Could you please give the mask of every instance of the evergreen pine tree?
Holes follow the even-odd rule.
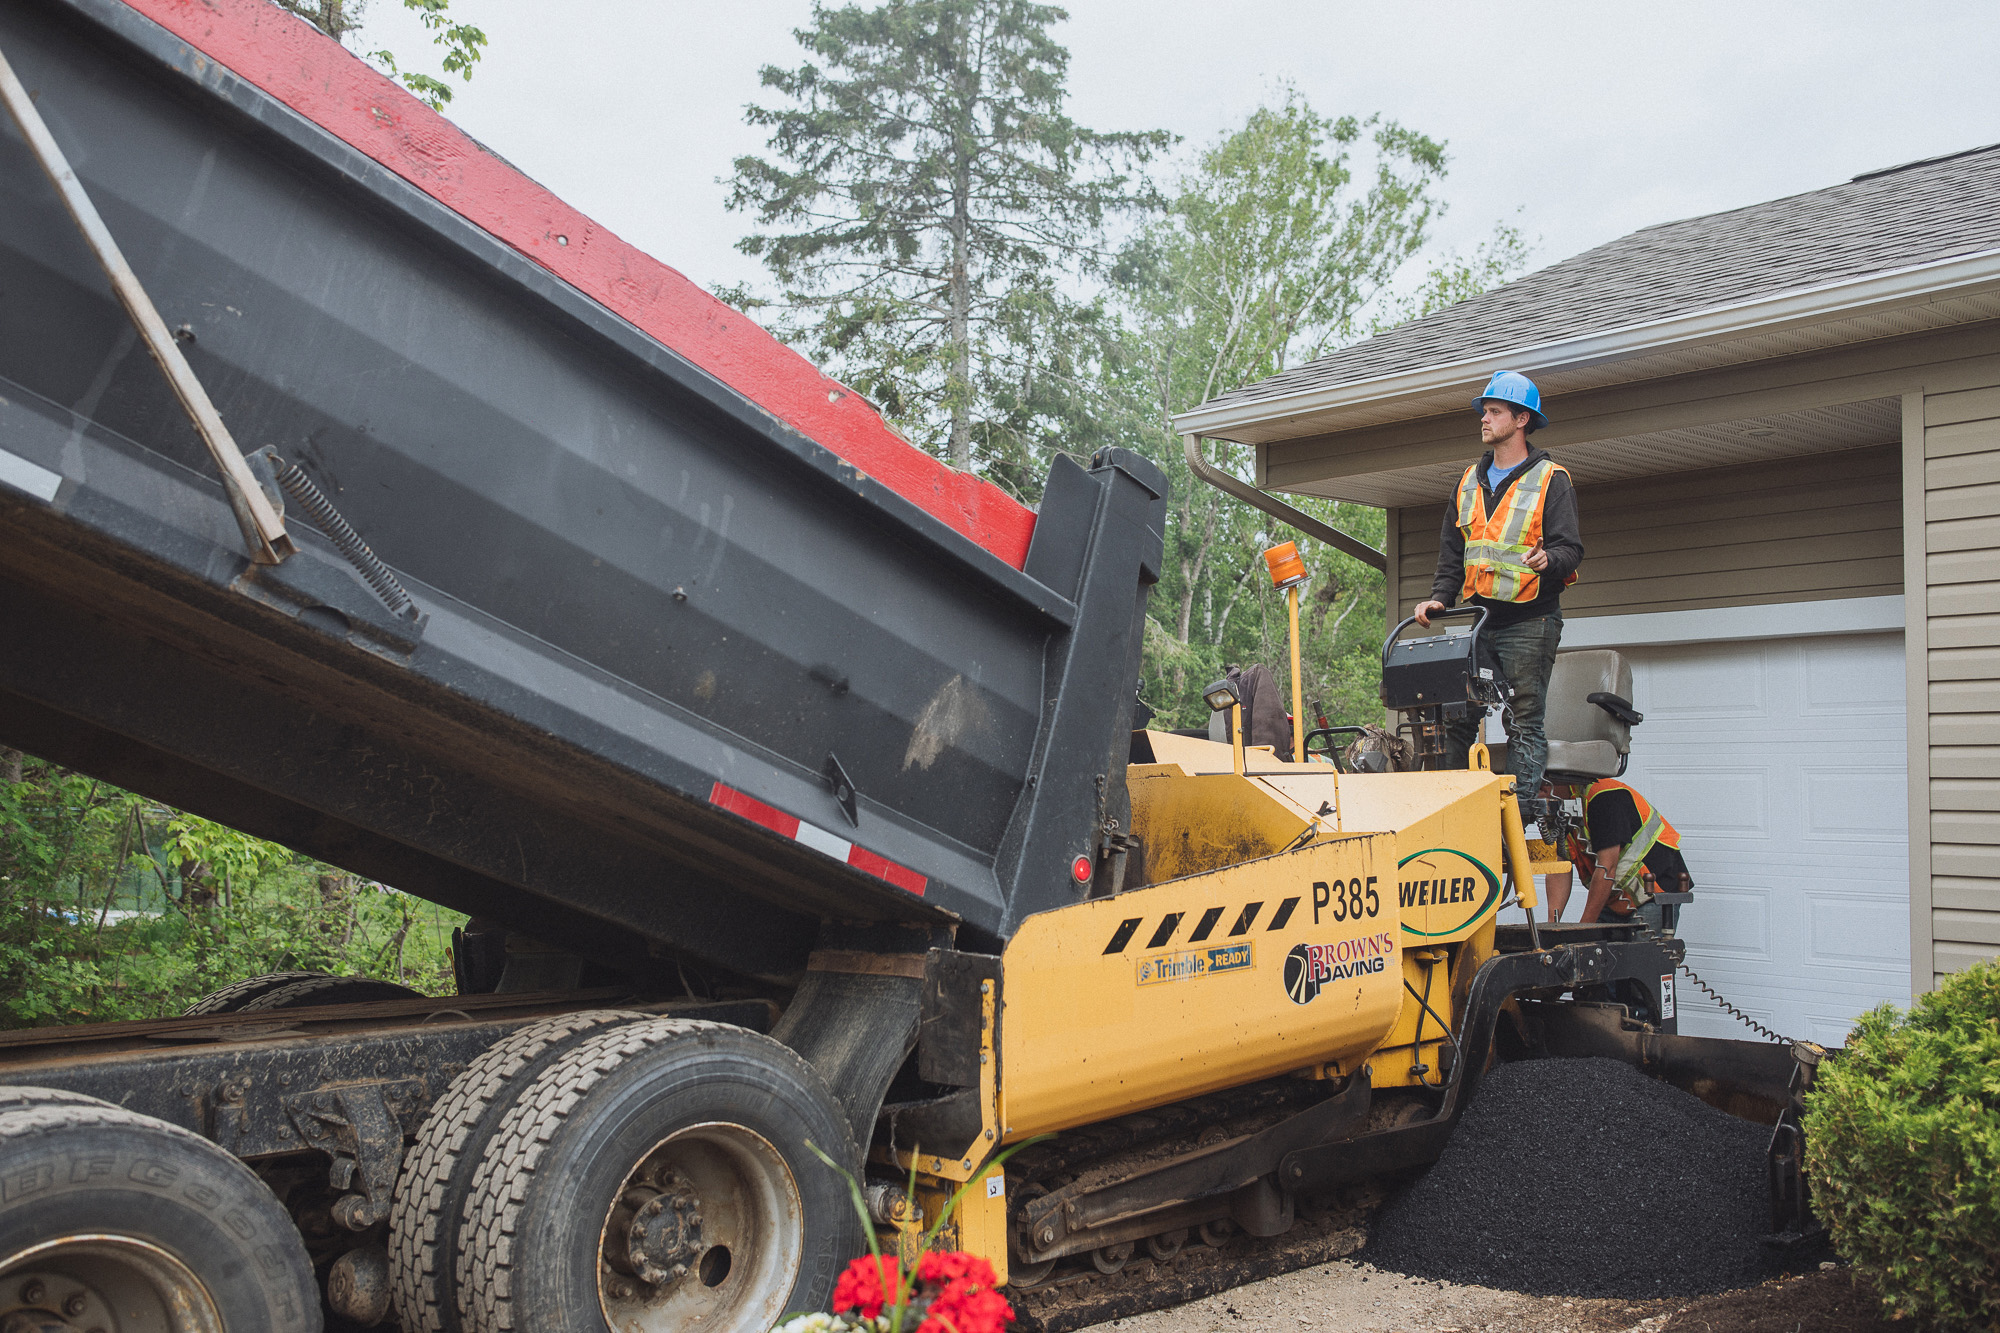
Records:
[[[876,8],[814,6],[812,26],[794,33],[809,56],[798,68],[765,67],[761,80],[792,105],[748,108],[749,123],[770,128],[771,158],[739,158],[730,202],[767,229],[742,240],[741,250],[762,259],[780,285],[780,332],[806,338],[815,353],[921,442],[962,469],[975,464],[1020,489],[1038,484],[1045,447],[1088,448],[1086,402],[1107,327],[1095,305],[1072,296],[1064,280],[1099,265],[1109,218],[1150,203],[1150,194],[1125,173],[1171,142],[1165,133],[1097,133],[1064,114],[1067,51],[1049,33],[1066,12],[1027,0],[892,0]]]

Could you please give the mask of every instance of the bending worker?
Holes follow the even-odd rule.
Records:
[[[1506,770],[1515,775],[1517,792],[1530,797],[1538,791],[1548,755],[1544,721],[1547,689],[1563,627],[1559,598],[1583,559],[1574,490],[1567,470],[1527,442],[1529,434],[1546,424],[1537,387],[1523,374],[1496,373],[1473,405],[1480,415],[1481,440],[1489,450],[1465,471],[1444,521],[1431,598],[1414,608],[1416,622],[1428,627],[1431,614],[1465,600],[1488,610],[1484,636],[1515,693],[1511,705]],[[1464,768],[1484,718],[1477,714],[1447,726],[1449,767]]]
[[[1657,893],[1691,893],[1692,881],[1681,851],[1679,834],[1637,790],[1616,779],[1600,779],[1582,792],[1584,814],[1581,837],[1572,837],[1568,855],[1589,886],[1580,921],[1631,921],[1635,915],[1661,933],[1675,934],[1680,904],[1657,901]],[[1571,893],[1571,873],[1564,870],[1545,879],[1551,921],[1559,921]],[[1558,787],[1558,795],[1573,800],[1577,787]]]

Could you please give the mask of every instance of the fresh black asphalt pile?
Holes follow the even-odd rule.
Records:
[[[1487,1074],[1438,1163],[1380,1210],[1362,1260],[1405,1275],[1542,1295],[1639,1298],[1701,1295],[1753,1284],[1769,1275],[1757,1238],[1769,1227],[1765,1156],[1770,1130],[1713,1109],[1691,1095],[1610,1059],[1548,1059],[1501,1065]]]

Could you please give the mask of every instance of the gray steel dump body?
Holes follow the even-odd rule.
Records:
[[[1071,869],[1117,817],[1147,586],[1158,576],[1165,484],[1157,468],[1124,452],[1054,467],[1024,572],[1012,567],[260,90],[112,0],[0,1],[0,49],[5,51],[238,440],[297,460],[413,594],[424,623],[396,619],[294,507],[287,521],[300,552],[276,568],[250,565],[211,463],[20,136],[0,117],[0,740],[627,968],[664,955],[769,979],[796,975],[823,919],[960,923],[960,939],[993,946],[1024,916],[1080,897]],[[836,760],[858,796],[850,819],[826,776]]]

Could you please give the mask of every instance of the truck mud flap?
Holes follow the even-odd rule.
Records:
[[[826,924],[808,961],[806,975],[771,1035],[812,1064],[847,1112],[857,1147],[865,1157],[879,1111],[892,1080],[917,1046],[927,956],[935,949],[950,949],[951,928]]]

